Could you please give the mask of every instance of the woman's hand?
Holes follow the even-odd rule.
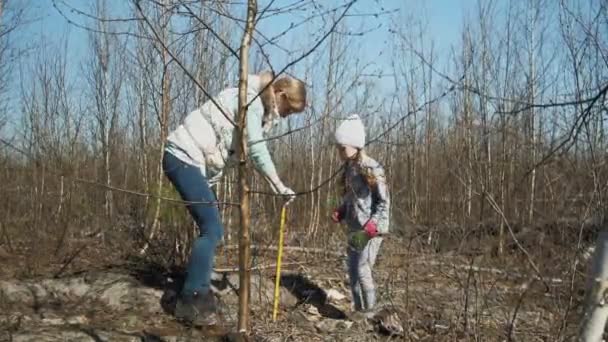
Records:
[[[291,189],[283,185],[283,187],[279,190],[279,194],[287,198],[286,204],[291,203],[296,197],[296,196],[295,192]]]

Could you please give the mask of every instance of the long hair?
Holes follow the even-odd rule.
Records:
[[[271,83],[274,78],[274,73],[270,71],[265,71],[259,74],[260,80],[260,90],[264,89],[260,94],[260,99],[262,103],[264,111],[264,121],[272,120],[274,115],[276,114],[277,104],[274,85]]]
[[[349,162],[352,162],[355,168],[356,172],[362,176],[366,184],[369,188],[376,186],[377,180],[371,168],[364,166],[362,162],[365,155],[364,149],[358,149],[357,153],[353,159]],[[352,190],[352,186],[349,184],[347,184],[346,173],[347,168],[344,166],[341,178],[340,186],[342,187],[341,192],[343,195],[347,193],[347,191]],[[350,161],[345,162],[347,163]]]

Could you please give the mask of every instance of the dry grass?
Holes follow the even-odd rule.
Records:
[[[572,263],[576,256],[562,240],[546,239],[541,247],[529,249],[531,254],[541,271],[541,279],[527,263],[527,258],[515,249],[509,249],[501,256],[494,255],[493,248],[479,248],[493,245],[491,235],[468,236],[466,240],[456,241],[455,234],[436,234],[429,246],[427,236],[423,234],[387,238],[383,244],[375,273],[381,304],[398,311],[406,332],[402,339],[408,341],[570,341],[575,334],[579,318],[578,306],[581,300],[584,269],[580,265],[573,275]],[[82,274],[114,272],[135,274],[142,281],[141,286],[162,288],[162,280],[180,273],[180,268],[165,268],[159,258],[129,259],[127,253],[113,253],[92,237],[85,243],[86,248],[71,261],[69,267],[57,262],[37,263],[38,267],[24,266],[33,259],[26,257],[31,250],[14,253],[3,259],[2,279],[43,279],[57,277],[66,279]],[[283,308],[278,322],[270,322],[271,306],[269,300],[253,304],[252,332],[261,340],[276,341],[325,341],[329,339],[345,341],[366,341],[386,338],[371,330],[369,325],[356,323],[349,328],[326,332],[319,331],[314,324],[329,318],[310,315],[310,303]],[[343,258],[335,255],[344,248],[338,233],[321,249],[287,250],[285,255],[286,271],[305,275],[312,283],[324,289],[335,289],[349,295]],[[99,310],[83,314],[88,318],[85,327],[107,331],[124,329],[123,322],[130,319],[129,331],[136,333],[152,333],[162,336],[187,334],[189,330],[175,323],[169,314],[145,312],[125,312],[98,306]],[[217,268],[230,268],[236,265],[236,250],[224,249],[218,255]],[[269,265],[274,263],[275,254],[274,250],[265,250],[263,245],[255,253],[255,265]],[[32,308],[9,306],[4,301],[4,312],[31,312]],[[227,322],[234,322],[236,310],[231,304],[224,309]],[[270,280],[273,276],[273,268],[255,271]],[[348,314],[348,303],[342,303],[336,309]],[[72,310],[64,315],[75,315],[80,312]],[[528,246],[533,246],[535,241],[523,241]],[[10,329],[20,329],[13,324]],[[29,329],[26,323],[21,329]]]

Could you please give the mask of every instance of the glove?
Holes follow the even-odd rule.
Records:
[[[287,203],[289,203],[295,199],[295,192],[291,189],[285,186],[276,174],[270,175],[264,175],[264,177],[271,186],[272,189],[275,194],[285,196],[287,200]]]
[[[356,251],[362,251],[365,247],[370,239],[369,235],[365,231],[361,230],[361,231],[354,232],[349,235],[349,246],[355,250]]]
[[[374,221],[370,220],[364,225],[363,229],[368,235],[371,239],[372,238],[378,235],[378,232],[377,225]]]
[[[223,171],[221,170],[216,173],[212,175],[211,176],[211,172],[209,172],[209,176],[208,181],[209,186],[212,187],[217,186],[223,175]]]
[[[349,238],[349,245],[357,251],[362,251],[366,246],[368,241],[378,235],[377,225],[374,221],[370,220],[364,225],[363,230],[352,233]]]
[[[284,186],[279,190],[279,194],[286,197],[287,201],[286,203],[288,203],[292,202],[295,198],[296,197],[295,192],[291,189],[285,186]]]
[[[332,213],[331,218],[331,220],[335,223],[340,223],[343,219],[343,215],[341,212],[337,207]]]

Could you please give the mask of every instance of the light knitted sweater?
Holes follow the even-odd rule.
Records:
[[[236,139],[235,128],[232,122],[236,122],[238,110],[238,87],[224,89],[214,99],[222,107],[223,111],[210,100],[197,109],[188,114],[180,125],[169,134],[166,150],[188,164],[199,166],[206,177],[212,181],[220,176],[224,168],[236,164]],[[275,166],[269,153],[264,134],[272,124],[265,123],[263,128],[264,110],[260,96],[253,100],[258,95],[260,88],[260,78],[256,75],[248,75],[248,108],[246,120],[248,147],[249,157],[257,170],[270,180],[276,191],[284,186],[278,178]]]

